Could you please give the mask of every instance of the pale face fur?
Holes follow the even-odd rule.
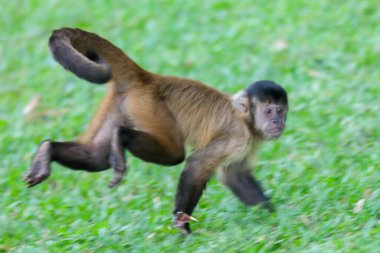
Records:
[[[236,110],[238,111],[240,116],[249,124],[251,124],[253,129],[261,138],[265,140],[269,140],[276,139],[280,137],[285,127],[286,116],[288,111],[288,106],[283,104],[278,104],[270,102],[261,102],[255,98],[250,98],[249,94],[245,91],[241,91],[232,96],[232,100]]]
[[[285,123],[287,112],[288,111],[287,106],[281,104],[271,103],[262,103],[256,100],[258,99],[253,99],[253,103],[255,106],[255,113],[254,111],[255,118],[255,129],[259,130],[263,135],[265,140],[276,139],[280,137],[282,133],[285,128]]]

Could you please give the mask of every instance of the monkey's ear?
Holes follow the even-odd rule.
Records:
[[[234,106],[240,113],[245,114],[249,113],[249,96],[247,92],[248,91],[242,90],[233,95],[232,97],[232,101]]]

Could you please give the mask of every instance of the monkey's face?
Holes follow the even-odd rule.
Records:
[[[258,81],[247,88],[246,90],[240,91],[232,96],[232,101],[235,108],[239,113],[240,118],[241,117],[252,126],[254,135],[265,140],[276,139],[280,137],[285,127],[285,123],[288,110],[287,92],[279,85],[271,81]]]
[[[254,128],[261,133],[265,140],[276,139],[280,137],[282,133],[285,128],[285,123],[288,109],[286,105],[274,103],[261,103],[254,99],[252,102],[254,108],[251,109],[255,111],[252,116],[254,119]]]

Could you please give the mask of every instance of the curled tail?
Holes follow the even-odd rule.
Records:
[[[49,40],[49,46],[55,60],[61,64],[66,69],[70,71],[79,77],[93,83],[97,83],[100,84],[108,82],[111,78],[117,77],[118,73],[115,73],[115,69],[123,69],[124,74],[128,74],[129,70],[135,70],[139,67],[135,63],[124,54],[122,50],[118,48],[108,41],[93,33],[90,33],[79,29],[65,28],[53,31],[53,32]],[[116,68],[114,66],[122,66]]]

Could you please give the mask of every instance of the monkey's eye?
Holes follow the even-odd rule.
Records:
[[[272,110],[271,108],[266,108],[265,111],[266,114],[271,114]]]
[[[276,110],[277,112],[281,114],[283,111],[284,110],[280,107],[279,106]]]

